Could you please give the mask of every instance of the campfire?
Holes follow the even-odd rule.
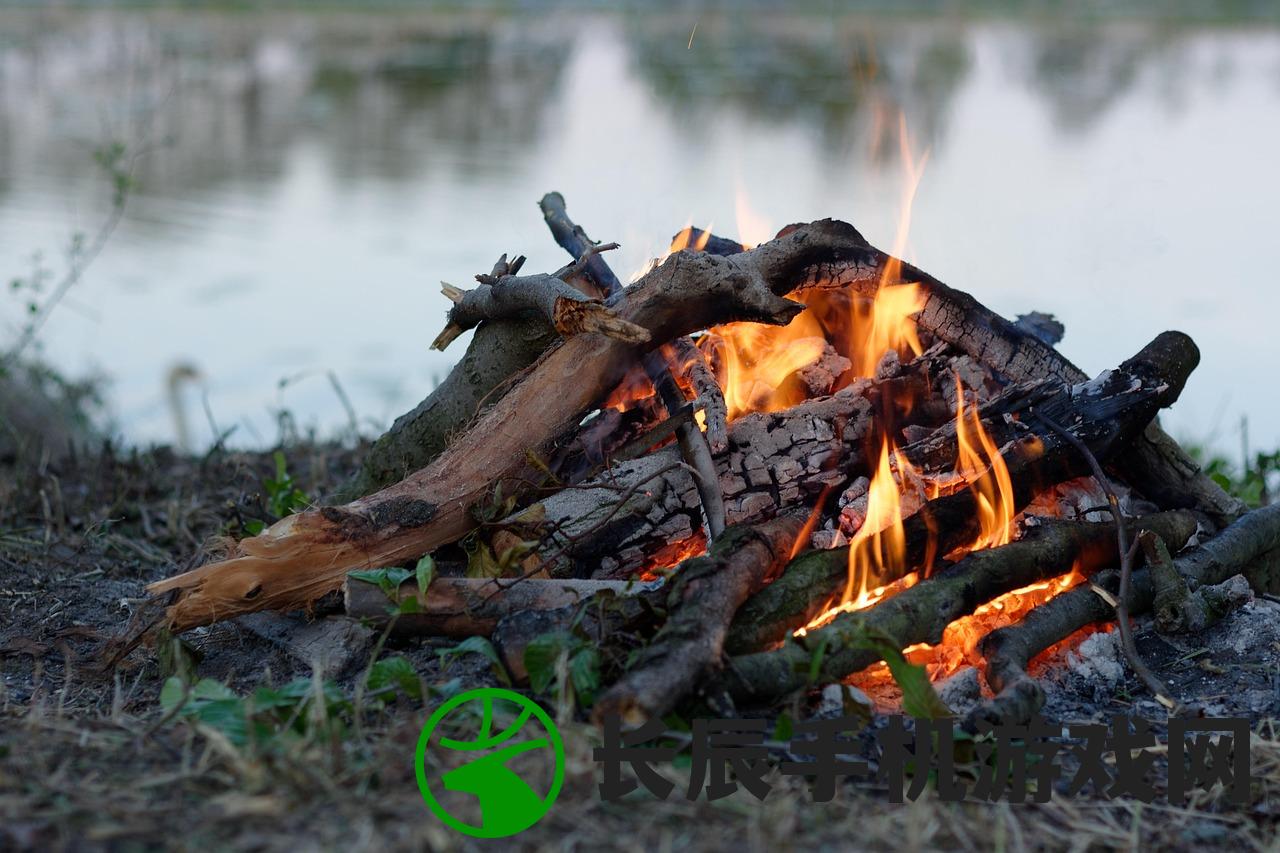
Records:
[[[151,586],[175,632],[261,609],[314,609],[341,589],[347,614],[388,626],[398,636],[489,636],[512,675],[527,678],[526,651],[548,634],[583,638],[599,650],[605,687],[593,707],[637,724],[692,702],[758,704],[856,674],[903,653],[937,679],[972,665],[984,673],[989,696],[967,722],[1026,720],[1044,701],[1027,668],[1034,656],[1097,625],[1118,624],[1130,663],[1170,706],[1127,636],[1130,613],[1153,608],[1166,624],[1192,631],[1223,611],[1221,583],[1278,542],[1269,510],[1249,514],[1201,472],[1153,420],[1181,391],[1199,356],[1192,340],[1166,331],[1113,369],[1089,378],[1053,348],[1064,330],[1051,317],[1031,313],[1010,322],[926,273],[869,244],[852,226],[832,219],[788,227],[753,247],[689,226],[675,234],[668,252],[625,287],[605,260],[612,245],[592,242],[555,192],[542,199],[543,216],[571,263],[551,274],[521,274],[525,258],[504,256],[469,289],[443,286],[453,305],[437,348],[475,328],[469,349],[447,382],[375,444],[341,504],[307,509],[235,544],[225,558]],[[416,565],[420,570],[390,588],[350,577],[351,570]]]

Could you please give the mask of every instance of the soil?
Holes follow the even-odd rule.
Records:
[[[53,464],[24,458],[0,463],[0,849],[446,849],[492,847],[451,831],[428,813],[414,783],[412,756],[419,730],[438,698],[460,687],[497,683],[483,657],[464,655],[443,668],[439,652],[453,641],[381,645],[373,633],[324,612],[244,619],[188,633],[196,673],[244,692],[321,672],[347,694],[356,690],[374,653],[405,656],[428,689],[426,702],[402,696],[382,706],[358,707],[339,737],[236,746],[216,730],[164,712],[158,700],[166,675],[156,643],[123,644],[157,612],[145,604],[144,584],[193,566],[253,520],[269,520],[263,482],[276,474],[272,454],[217,450],[202,458],[183,457],[167,449],[123,450],[109,446]],[[511,841],[514,848],[743,848],[863,847],[867,849],[1264,848],[1273,844],[1280,805],[1280,606],[1260,597],[1199,637],[1166,639],[1141,622],[1139,649],[1180,700],[1199,704],[1208,716],[1246,716],[1253,730],[1250,802],[1235,805],[1219,792],[1195,796],[1187,805],[1059,794],[1046,804],[943,803],[931,792],[912,804],[890,804],[883,785],[868,781],[842,784],[831,803],[814,803],[803,780],[770,772],[775,791],[761,804],[744,791],[714,802],[658,801],[642,792],[615,803],[600,800],[600,772],[589,751],[598,738],[581,713],[553,701],[568,751],[565,788],[546,819]],[[1038,663],[1036,672],[1048,687],[1047,715],[1056,720],[1103,720],[1115,712],[1157,719],[1163,716],[1118,656],[1111,633],[1096,633]],[[313,497],[331,493],[356,470],[362,448],[299,444],[282,451],[300,490]],[[964,673],[943,690],[954,708],[975,697],[978,679]],[[827,712],[820,691],[784,709],[799,718]],[[662,770],[683,789],[689,770],[679,764]],[[885,710],[896,700],[888,685],[876,697]]]

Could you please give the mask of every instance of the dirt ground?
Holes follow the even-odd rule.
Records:
[[[338,721],[304,736],[234,743],[219,730],[164,711],[159,698],[167,666],[152,646],[123,651],[117,640],[141,612],[144,584],[199,562],[210,540],[264,514],[263,481],[276,473],[271,454],[218,452],[187,459],[166,451],[106,450],[55,464],[31,460],[0,462],[0,849],[64,850],[203,849],[272,850],[494,848],[449,830],[427,811],[415,785],[412,761],[417,734],[438,698],[459,687],[493,683],[483,660],[471,655],[442,670],[438,650],[453,643],[417,643],[381,650],[409,659],[426,688],[425,701],[403,695],[385,704],[353,702]],[[1252,724],[1250,802],[1233,804],[1220,792],[1194,795],[1187,805],[1058,795],[1046,804],[943,803],[931,792],[912,804],[891,805],[883,785],[868,781],[841,785],[831,803],[813,803],[804,780],[771,771],[772,792],[762,804],[743,791],[716,802],[656,801],[642,791],[617,802],[601,801],[598,769],[591,756],[595,730],[556,707],[567,748],[566,785],[549,815],[503,848],[651,849],[1276,849],[1280,787],[1280,606],[1260,598],[1202,637],[1179,644],[1142,629],[1139,647],[1180,699],[1199,702],[1209,716],[1247,716]],[[1159,718],[1156,707],[1122,666],[1105,634],[1046,663],[1051,718],[1097,721],[1117,712]],[[304,618],[272,631],[233,622],[189,634],[196,673],[242,692],[313,675],[312,666],[288,649],[279,632]],[[323,495],[353,470],[357,452],[331,446],[299,446],[287,449],[288,467],[308,495]],[[366,638],[328,672],[343,695],[353,695],[373,653]],[[821,709],[813,698],[788,709],[802,716]],[[689,773],[678,764],[662,772],[682,784]]]

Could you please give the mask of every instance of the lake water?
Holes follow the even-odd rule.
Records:
[[[211,439],[201,404],[244,445],[275,441],[279,409],[327,435],[350,421],[327,375],[335,375],[369,434],[424,396],[464,348],[463,340],[443,354],[428,350],[447,309],[438,282],[465,284],[504,251],[529,255],[528,270],[552,270],[565,260],[547,235],[535,202],[555,188],[594,237],[623,243],[610,260],[621,272],[635,272],[687,221],[754,241],[785,223],[832,216],[852,221],[876,244],[893,246],[905,177],[901,132],[924,164],[905,254],[916,263],[1008,316],[1034,309],[1055,313],[1068,328],[1062,351],[1091,373],[1121,361],[1166,327],[1192,334],[1204,359],[1166,423],[1176,435],[1234,450],[1242,416],[1255,446],[1280,444],[1280,404],[1272,377],[1280,361],[1277,208],[1280,197],[1280,30],[1256,23],[1196,25],[1128,20],[1087,26],[1019,19],[718,15],[683,9],[662,15],[347,13],[0,12],[0,275],[27,276],[37,250],[56,273],[71,234],[94,229],[108,210],[109,191],[89,152],[111,138],[143,150],[124,221],[42,334],[44,356],[70,373],[103,372],[110,380],[110,408],[122,434],[135,441],[173,441],[176,427],[166,377],[181,364],[204,377],[177,390],[198,446]],[[20,299],[0,300],[0,340],[21,324]]]

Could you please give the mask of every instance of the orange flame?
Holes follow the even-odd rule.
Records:
[[[967,483],[974,496],[977,507],[980,532],[978,537],[968,550],[977,550],[1007,544],[1010,540],[1015,507],[1012,484],[1008,470],[999,450],[984,429],[975,406],[966,410],[963,387],[957,375],[955,382],[957,398],[956,433],[958,451],[955,470]]]

